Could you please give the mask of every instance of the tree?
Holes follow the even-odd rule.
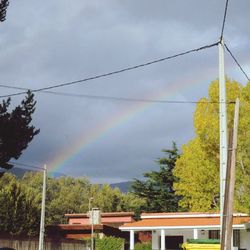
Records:
[[[202,98],[197,105],[194,115],[194,119],[195,137],[182,147],[182,153],[180,157],[177,161],[174,173],[179,180],[174,186],[177,194],[181,195],[183,198],[180,202],[180,207],[193,211],[208,211],[219,210],[219,103],[215,103],[219,101],[218,80],[212,82],[209,88],[208,98]],[[250,200],[249,196],[250,188],[250,120],[249,112],[250,110],[250,82],[245,87],[235,81],[226,79],[227,97],[227,102],[234,102],[238,96],[240,99],[240,114],[238,136],[237,162],[236,177],[235,209],[244,212],[250,211]],[[234,104],[228,104],[227,108],[228,128],[232,128],[234,109]]]
[[[144,173],[145,181],[143,181],[136,179],[132,186],[132,192],[139,197],[145,199],[145,204],[140,208],[144,211],[149,212],[173,212],[178,210],[178,203],[180,199],[180,196],[176,195],[175,191],[173,187],[173,183],[177,181],[177,178],[173,175],[173,171],[175,166],[176,161],[179,157],[178,150],[175,143],[173,143],[172,149],[164,150],[163,151],[166,155],[165,157],[161,158],[156,161],[160,168],[160,171],[152,171]]]
[[[89,208],[89,197],[95,197],[91,206],[100,208],[102,212],[131,211],[138,212],[143,200],[130,193],[127,194],[121,193],[119,189],[113,189],[108,185],[92,185],[87,178],[60,177],[56,179],[48,178],[46,198],[46,214],[45,219],[46,225],[50,225],[63,223],[67,223],[65,216],[66,213],[86,213]],[[26,172],[22,179],[18,179],[10,173],[6,173],[0,180],[0,231],[17,235],[21,234],[31,236],[38,235],[39,231],[41,208],[43,178],[42,173]]]
[[[9,5],[9,1],[7,0],[1,0],[0,5],[0,22],[2,22],[6,20],[6,14],[7,8]]]
[[[38,134],[40,130],[31,125],[30,124],[32,120],[32,114],[34,113],[35,109],[36,102],[34,100],[34,95],[29,91],[26,96],[24,100],[22,100],[21,104],[16,107],[10,112],[8,110],[10,103],[10,98],[0,104],[0,167],[2,168],[9,169],[13,167],[9,162],[11,158],[18,159],[21,155],[24,149],[26,149],[28,145],[32,140],[34,136]]]
[[[25,215],[26,211],[25,210],[26,207],[25,202],[25,196],[21,186],[17,179],[13,175],[7,174],[1,179],[5,179],[6,184],[1,188],[0,193],[0,200],[1,204],[0,215],[0,231],[7,232],[13,235],[19,234],[24,231],[24,226],[26,222],[25,219]]]

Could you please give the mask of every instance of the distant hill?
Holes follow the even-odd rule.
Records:
[[[126,193],[129,191],[130,191],[132,183],[134,182],[131,181],[126,181],[128,182],[113,183],[109,185],[113,188],[119,188],[121,192]]]
[[[29,169],[24,169],[13,167],[13,168],[5,172],[9,172],[16,176],[18,178],[22,178],[25,173],[28,172],[35,172]]]
[[[48,175],[49,177],[53,178],[66,177],[66,175],[62,173],[58,172],[49,172]]]
[[[13,168],[7,171],[6,170],[6,174],[8,172],[14,175],[18,178],[22,178],[26,172],[36,172],[36,171],[29,169],[21,168],[13,167]],[[49,172],[48,175],[49,177],[54,178],[64,177],[67,176],[63,174],[58,172]]]

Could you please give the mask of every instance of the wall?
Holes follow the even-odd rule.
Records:
[[[5,238],[7,239],[0,239],[0,247],[8,247],[12,248],[16,250],[34,250],[38,249],[39,245],[39,244],[38,240],[32,239],[31,240],[27,239],[10,239]],[[67,241],[46,241],[44,245],[44,250],[89,250],[89,248],[87,247],[85,242]]]
[[[245,249],[250,250],[250,231],[242,230],[240,230],[240,247],[241,249]]]

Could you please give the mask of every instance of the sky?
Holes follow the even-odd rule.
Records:
[[[166,57],[219,41],[226,1],[211,0],[207,1],[189,0],[185,1],[177,0],[173,1],[159,0],[155,1],[143,0],[116,1],[112,0],[74,0],[70,1],[64,0],[43,1],[24,0],[11,1],[7,11],[6,21],[0,24],[0,84],[31,89],[35,89],[78,80],[114,71]],[[155,160],[165,155],[160,150],[171,148],[173,140],[180,148],[194,136],[193,119],[196,104],[179,104],[132,102],[111,99],[78,97],[41,93],[36,93],[35,98],[37,102],[32,124],[41,130],[23,153],[18,162],[42,167],[45,163],[50,171],[76,177],[86,176],[94,183],[110,183],[128,181],[134,178],[142,178],[143,173],[158,169]],[[210,82],[218,78],[218,46],[212,48],[144,67],[114,75],[59,88],[52,90],[62,93],[92,96],[102,96],[140,99],[182,101],[197,101],[202,97],[206,96]],[[249,16],[250,4],[249,0],[229,1],[224,33],[224,40],[248,74],[250,74],[250,60],[249,55],[250,47]],[[244,85],[248,82],[227,52],[225,58],[225,70],[228,77],[236,80]],[[16,93],[20,91],[1,87],[1,95]],[[18,105],[24,96],[12,97],[12,106]]]

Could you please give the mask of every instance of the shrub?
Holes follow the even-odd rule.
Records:
[[[96,250],[121,250],[123,247],[125,240],[121,238],[109,237],[104,237],[101,239],[96,239]]]
[[[135,246],[135,250],[151,250],[152,249],[151,246],[151,242],[147,242],[143,243],[136,243]]]

